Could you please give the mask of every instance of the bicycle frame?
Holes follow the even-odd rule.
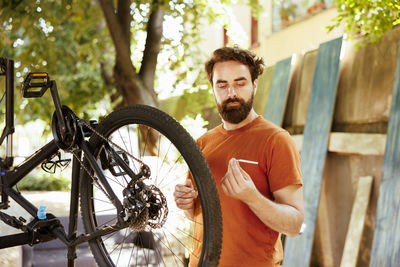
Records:
[[[32,245],[58,238],[68,247],[68,266],[74,266],[76,255],[76,246],[81,243],[85,242],[102,235],[109,234],[127,226],[120,218],[123,214],[123,208],[121,203],[115,195],[111,187],[107,188],[107,182],[94,157],[84,138],[87,135],[81,126],[80,133],[82,137],[78,145],[80,150],[73,159],[72,164],[71,192],[68,233],[67,234],[60,222],[54,215],[47,213],[48,219],[40,220],[37,217],[38,208],[21,195],[21,193],[12,188],[30,172],[44,161],[56,155],[60,148],[57,142],[56,138],[51,141],[18,166],[13,167],[12,142],[12,135],[14,131],[14,61],[6,59],[6,121],[4,130],[0,139],[0,146],[7,137],[7,150],[5,160],[1,159],[0,162],[1,171],[0,176],[0,191],[1,195],[0,210],[9,207],[8,195],[30,214],[35,219],[25,226],[26,219],[18,219],[0,211],[0,219],[14,228],[21,229],[24,233],[9,235],[0,237],[0,249],[20,245],[27,244]],[[104,227],[92,233],[84,235],[77,236],[78,204],[81,166],[82,150],[100,180],[105,184],[105,190],[110,194],[111,198],[115,198],[119,219],[117,223],[111,227]],[[56,111],[55,112],[61,130],[65,129],[65,122],[55,82],[51,81],[49,85]],[[130,169],[119,156],[115,152],[119,164],[125,171]],[[135,173],[130,175],[134,177]]]

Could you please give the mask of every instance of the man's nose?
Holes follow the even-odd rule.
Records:
[[[229,86],[228,89],[228,96],[230,97],[237,96],[237,93],[234,87],[233,86]]]

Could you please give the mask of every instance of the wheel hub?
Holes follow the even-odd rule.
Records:
[[[139,183],[129,186],[123,190],[123,205],[127,215],[127,220],[131,228],[136,231],[144,231],[147,225],[154,229],[163,227],[167,217],[168,211],[166,199],[163,193],[154,185],[147,185],[143,182],[139,182]]]

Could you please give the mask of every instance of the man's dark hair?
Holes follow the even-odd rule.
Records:
[[[209,80],[212,85],[213,73],[213,68],[215,64],[219,62],[232,61],[237,61],[243,64],[248,66],[250,71],[252,82],[254,82],[258,77],[258,76],[262,74],[264,66],[264,62],[262,58],[258,57],[252,52],[247,50],[241,49],[237,46],[233,47],[226,47],[220,48],[214,51],[213,55],[205,64],[205,69]]]

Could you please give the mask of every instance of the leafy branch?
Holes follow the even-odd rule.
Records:
[[[360,45],[364,45],[368,43],[376,44],[381,40],[384,34],[396,25],[400,23],[400,0],[376,0],[372,1],[368,0],[334,0],[337,7],[338,16],[333,20],[333,24],[327,27],[330,32],[335,28],[339,27],[343,25],[348,36],[349,41],[361,37]]]

